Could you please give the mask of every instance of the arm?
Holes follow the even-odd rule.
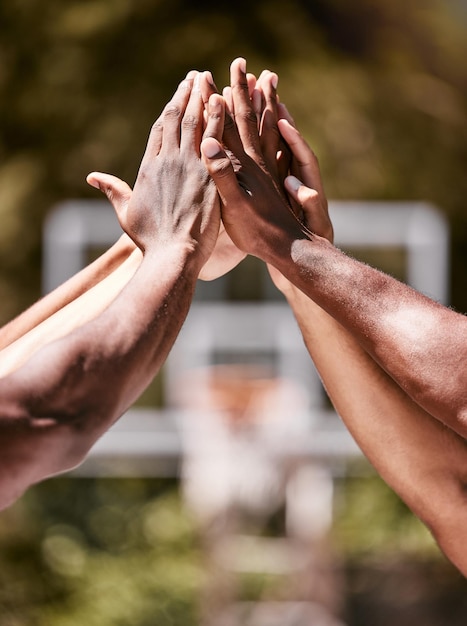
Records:
[[[69,333],[74,328],[85,323],[100,314],[112,301],[132,276],[140,264],[142,257],[141,251],[125,233],[114,246],[95,261],[52,292],[44,297],[17,318],[0,330],[0,376],[4,376],[18,367],[42,346]],[[214,250],[199,274],[201,280],[213,280],[226,273],[241,261],[245,256],[232,242],[221,222]],[[132,190],[125,182],[112,175],[94,172],[86,178],[89,184],[102,190],[117,212],[124,212],[130,201]],[[207,104],[211,95],[215,94],[215,89],[210,72],[205,72],[204,80],[200,84],[202,101]],[[211,122],[206,129],[206,137],[220,132],[219,119],[215,124]]]
[[[465,494],[467,482],[467,457],[465,440],[424,410],[408,396],[362,347],[355,337],[338,322],[271,266],[270,271],[276,285],[286,295],[301,329],[305,342],[334,405],[363,451],[377,470],[386,481],[430,528],[443,551],[463,573],[467,574],[467,532],[465,522]],[[331,240],[334,232],[327,211],[327,205],[316,159],[301,137],[288,123],[278,123],[293,152],[292,173],[296,175],[287,179],[286,184],[296,215],[302,208],[310,229]],[[269,156],[262,152],[269,168],[273,169],[277,145],[270,135],[261,141],[270,143]],[[231,189],[221,181],[221,193],[224,202],[229,201]],[[207,146],[216,158],[216,145],[209,141]],[[300,176],[308,187],[300,183],[296,176]],[[290,208],[281,214],[288,217]],[[249,190],[255,189],[254,184],[250,183]],[[232,184],[232,194],[237,192]]]
[[[467,318],[433,301],[387,275],[347,256],[322,237],[314,233],[298,217],[279,189],[277,183],[269,171],[256,126],[256,116],[251,106],[243,59],[232,64],[232,95],[239,138],[229,146],[242,165],[241,175],[238,181],[221,144],[210,138],[203,142],[202,149],[207,166],[218,187],[222,203],[222,217],[227,231],[234,243],[242,250],[259,257],[274,266],[295,285],[333,317],[357,339],[369,353],[420,406],[463,436],[467,436],[467,343],[466,338]]]
[[[139,266],[142,258],[140,250],[133,245],[133,251],[120,265],[96,284],[91,287],[86,283],[87,290],[67,303],[62,299],[60,308],[3,349],[0,353],[0,377],[5,376],[17,369],[30,358],[42,347],[68,334],[80,326],[95,318],[106,309],[132,277]],[[30,321],[38,321],[38,316],[31,315]]]
[[[270,267],[271,275],[276,285],[285,295],[294,313],[307,347],[336,410],[368,459],[382,477],[430,529],[442,550],[463,573],[467,576],[467,527],[465,523],[465,494],[467,486],[467,444],[465,440],[418,406],[369,355],[352,335],[301,291],[295,287],[276,270]],[[332,241],[333,231],[327,209],[327,204],[317,160],[311,149],[292,125],[292,120],[283,106],[280,112],[289,122],[279,121],[279,126],[292,149],[293,157],[291,170],[296,176],[286,178],[286,186],[292,203],[300,207],[312,231]]]
[[[63,308],[67,308],[67,314],[60,317],[55,317],[56,325],[48,323],[44,329],[48,337],[52,329],[55,333],[60,323],[62,335],[66,324],[66,332],[71,329],[70,318],[71,310],[86,309],[87,317],[77,316],[82,322],[97,314],[110,302],[97,290],[85,301],[76,306],[68,307],[74,301],[108,277],[131,257],[132,261],[128,265],[135,269],[141,260],[141,254],[127,234],[123,234],[111,248],[89,265],[56,289],[39,300],[13,320],[0,329],[0,351],[34,329]],[[224,274],[237,265],[246,255],[233,244],[221,222],[215,248],[200,273],[199,278],[203,280],[213,280]],[[117,211],[123,211],[130,201],[132,190],[125,182],[114,176],[93,171],[87,178],[88,183],[104,192],[110,202]],[[202,99],[207,107],[210,96],[216,93],[211,73],[206,71],[200,86]],[[206,128],[206,137],[218,132],[218,123],[215,129],[212,123]],[[0,372],[5,373],[6,355],[1,351],[2,362]],[[125,282],[121,282],[121,288],[125,284],[129,271],[119,271]],[[37,343],[39,332],[35,331],[33,342]],[[115,293],[115,289],[106,290],[112,298]],[[30,345],[31,337],[23,345]],[[116,284],[115,278],[111,283]]]
[[[105,278],[116,269],[128,258],[135,247],[131,240],[125,234],[108,250],[92,263],[50,293],[46,295],[0,329],[0,351],[18,339],[87,291]]]
[[[467,535],[466,512],[467,466],[467,444],[464,439],[430,415],[414,402],[368,354],[349,332],[299,290],[290,286],[285,288],[286,295],[301,329],[307,347],[336,410],[368,459],[383,478],[429,528],[446,556],[467,576]]]
[[[182,82],[160,121],[154,125],[130,201],[118,214],[121,225],[143,252],[143,261],[126,286],[100,315],[62,337],[42,347],[16,371],[0,380],[0,444],[2,463],[0,475],[0,506],[8,505],[31,484],[76,465],[82,459],[96,439],[123,413],[159,371],[186,316],[199,272],[211,253],[219,228],[219,209],[216,189],[199,157],[202,128],[203,103],[192,77]],[[210,117],[209,126],[220,127],[219,107]]]

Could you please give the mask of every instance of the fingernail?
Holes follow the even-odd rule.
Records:
[[[187,74],[185,79],[187,80],[191,80],[194,79],[197,73],[197,71],[195,70],[190,70]]]
[[[97,189],[100,189],[100,186],[98,181],[97,181],[89,175],[88,175],[86,179],[86,182],[91,186]]]
[[[278,78],[277,74],[272,74],[271,81],[272,85],[274,89],[277,89],[278,85]]]
[[[240,58],[239,61],[239,67],[242,72],[246,74],[246,61],[244,58]]]
[[[207,158],[212,159],[220,153],[219,146],[218,142],[212,138],[206,138],[202,144],[202,150],[204,154]]]
[[[210,71],[206,71],[205,70],[204,75],[207,81],[211,86],[215,87],[215,85],[213,77],[211,72]]]
[[[198,93],[200,92],[200,75],[198,71],[195,76],[192,90],[193,92]]]
[[[289,186],[291,190],[297,192],[300,187],[304,185],[303,184],[299,179],[294,176],[288,176],[286,180],[288,186]]]

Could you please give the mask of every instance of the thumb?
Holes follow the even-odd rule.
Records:
[[[223,206],[238,202],[241,196],[241,191],[230,159],[218,141],[212,137],[208,137],[203,140],[201,144],[201,152],[208,172],[216,184]]]
[[[306,214],[313,210],[315,203],[319,208],[319,195],[317,191],[307,186],[295,176],[288,176],[284,182],[285,188],[290,195],[303,209]]]
[[[289,176],[284,180],[284,185],[291,198],[302,208],[306,226],[313,232],[318,235],[327,239],[332,242],[333,238],[333,228],[326,209],[323,205],[319,193],[314,189],[307,186],[294,176]]]
[[[132,192],[131,188],[127,183],[112,175],[98,172],[92,172],[87,176],[86,181],[92,186],[102,191],[106,196],[114,208],[119,218],[126,211]]]

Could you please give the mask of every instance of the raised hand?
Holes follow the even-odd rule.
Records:
[[[169,125],[174,123],[173,107],[178,108],[186,102],[187,90],[198,73],[193,70],[182,83],[171,101],[153,127],[144,159],[139,173],[143,176],[147,166],[150,175],[157,176],[156,167],[164,168],[161,152],[164,129],[167,125],[166,136],[169,131]],[[213,137],[221,141],[224,128],[224,106],[217,92],[210,72],[204,72],[198,75],[195,93],[200,95],[204,107],[202,120],[198,107],[195,112],[198,137],[200,128],[204,128],[204,137]],[[216,242],[211,254],[207,259],[199,274],[201,280],[213,280],[229,271],[239,263],[246,255],[233,244],[220,221]],[[123,220],[122,227],[126,230],[125,223],[127,214],[131,207],[132,190],[127,183],[112,175],[97,172],[93,172],[86,177],[89,184],[101,190],[112,204],[119,218]],[[192,117],[188,125],[194,121],[193,113],[187,110],[183,125]],[[157,203],[160,195],[155,195],[152,200]],[[180,185],[185,181],[181,177],[177,177]],[[193,168],[192,176],[196,180],[196,172]],[[180,158],[184,156],[177,145]],[[165,155],[171,157],[170,147]],[[159,194],[161,189],[155,188],[154,193]],[[208,182],[203,178],[203,188]],[[158,163],[150,161],[158,158]],[[199,147],[195,151],[199,156]],[[198,98],[197,107],[201,106]],[[172,189],[176,194],[177,188]]]
[[[234,126],[230,125],[224,134],[224,140],[229,151],[235,156],[240,167],[235,171],[227,154],[220,142],[212,138],[205,139],[202,143],[202,151],[207,167],[217,186],[222,204],[222,218],[226,229],[233,242],[243,251],[254,255],[268,262],[276,262],[280,264],[284,256],[290,256],[292,243],[298,239],[308,238],[311,234],[303,224],[298,220],[277,181],[277,173],[269,171],[268,163],[274,167],[273,151],[267,151],[261,143],[257,114],[252,103],[244,59],[237,59],[231,65],[231,106]],[[271,93],[275,92],[274,84],[271,83]],[[268,100],[271,105],[275,97]]]
[[[113,204],[122,228],[143,252],[169,245],[182,245],[196,248],[199,253],[200,267],[208,260],[214,247],[220,223],[218,198],[216,189],[200,157],[200,144],[203,133],[204,94],[208,90],[206,73],[190,72],[185,80],[181,82],[176,92],[152,128],[133,192],[123,181],[108,175],[93,173],[88,176],[88,182],[100,188]],[[209,131],[215,134],[216,128]]]

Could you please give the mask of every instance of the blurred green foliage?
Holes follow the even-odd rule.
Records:
[[[199,601],[206,583],[202,545],[195,520],[183,504],[176,480],[136,479],[81,479],[62,477],[45,482],[29,490],[24,497],[0,516],[0,622],[2,626],[112,626],[199,626]],[[359,474],[337,481],[335,519],[332,531],[332,544],[339,563],[351,572],[343,584],[348,593],[343,605],[355,604],[358,595],[372,589],[376,575],[409,562],[413,570],[400,584],[406,589],[414,584],[414,573],[423,579],[424,586],[417,582],[420,605],[429,604],[432,593],[447,593],[453,617],[460,603],[452,591],[465,592],[461,576],[442,557],[427,530],[379,479],[360,470]],[[238,581],[243,599],[282,597],[281,581],[274,575],[257,573],[240,576]],[[373,626],[379,611],[378,598],[373,597],[373,612],[355,621],[347,607],[349,625]],[[401,586],[392,584],[381,595],[381,603],[397,606],[401,596]],[[426,623],[445,626],[445,621]],[[464,623],[453,619],[452,626]]]
[[[96,480],[65,478],[46,482],[31,490],[23,500],[1,515],[0,522],[0,623],[4,626],[22,625],[53,626],[99,626],[132,625],[143,626],[185,624],[194,626],[199,624],[196,599],[203,580],[203,574],[193,523],[187,512],[183,510],[173,482],[153,480]]]

